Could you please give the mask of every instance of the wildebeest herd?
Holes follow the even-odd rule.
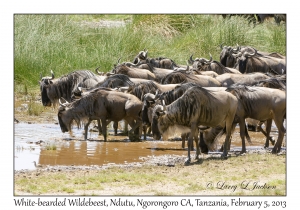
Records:
[[[99,132],[107,142],[107,124],[113,122],[114,131],[117,135],[118,122],[124,120],[125,124],[130,126],[130,130],[125,126],[124,130],[131,141],[146,140],[146,135],[152,135],[154,140],[167,140],[174,132],[181,133],[182,141],[182,147],[185,147],[185,139],[188,138],[188,158],[187,163],[191,162],[190,153],[195,143],[197,160],[200,152],[215,151],[219,149],[223,151],[222,157],[226,157],[230,146],[231,136],[237,124],[239,125],[242,142],[242,153],[246,153],[245,138],[251,142],[248,132],[250,125],[249,120],[255,121],[258,130],[264,133],[266,137],[265,147],[269,147],[269,139],[274,146],[271,153],[280,153],[285,132],[284,121],[286,117],[286,57],[276,52],[262,52],[250,46],[225,46],[221,45],[220,60],[213,60],[211,54],[209,59],[203,58],[193,58],[192,54],[188,60],[188,65],[178,65],[172,59],[163,57],[149,58],[147,49],[140,51],[133,61],[120,63],[120,59],[109,72],[105,73],[96,69],[94,73],[88,70],[77,70],[56,79],[52,70],[50,77],[40,77],[40,87],[43,106],[58,106],[58,120],[62,132],[69,132],[72,137],[72,124],[77,124],[78,128],[84,126],[84,139],[87,140],[88,128],[92,120],[97,120]],[[271,127],[273,120],[278,130],[278,137],[276,143],[270,136]],[[221,148],[217,148],[216,143],[223,134],[226,134],[225,142]],[[265,123],[265,132],[260,126]]]

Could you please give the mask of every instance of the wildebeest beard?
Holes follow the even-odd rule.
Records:
[[[43,106],[51,106],[51,101],[48,96],[47,93],[47,91],[45,87],[44,86],[40,87],[42,88],[42,93],[41,94],[42,98],[42,102]]]
[[[245,73],[246,69],[247,59],[248,61],[247,57],[245,60],[239,60],[239,70],[242,74]]]

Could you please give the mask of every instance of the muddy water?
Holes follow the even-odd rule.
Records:
[[[73,166],[85,165],[125,164],[135,162],[143,162],[143,157],[165,155],[187,155],[187,149],[181,149],[181,138],[172,138],[176,140],[162,141],[154,141],[151,137],[147,137],[147,141],[137,142],[130,142],[127,136],[116,136],[112,135],[112,129],[109,129],[110,133],[107,143],[103,141],[103,136],[98,136],[98,132],[89,132],[88,141],[84,141],[82,129],[73,128],[74,137],[70,138],[69,134],[61,132],[59,125],[53,124],[33,124],[19,123],[14,125],[14,166],[15,170],[28,169],[35,169],[33,161],[39,164],[46,165],[75,165]],[[253,149],[262,148],[265,139],[262,133],[254,132],[249,132],[252,142],[251,146],[246,142],[247,149]],[[237,128],[232,139],[231,148],[240,150],[241,142]],[[271,135],[277,138],[277,134],[276,127],[273,126]]]

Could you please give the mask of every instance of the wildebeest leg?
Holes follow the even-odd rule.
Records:
[[[87,140],[88,128],[91,122],[90,118],[87,123],[84,125],[84,129],[85,133],[84,135],[84,139]]]
[[[201,153],[209,154],[208,153],[208,148],[204,141],[203,132],[200,131],[200,133],[199,137],[200,141],[199,145],[201,149]]]
[[[186,135],[186,133],[182,133],[181,135],[182,143],[182,148],[185,148],[185,142],[187,133]]]
[[[222,157],[227,158],[228,150],[227,151],[228,146],[231,136],[233,128],[232,129],[234,116],[231,117],[227,117],[225,125],[226,131],[226,136],[224,146],[224,150],[222,156]],[[240,125],[241,127],[245,128],[245,119],[242,120],[243,124],[242,122],[243,125],[242,126]]]
[[[185,148],[185,141],[186,139],[189,135],[189,133],[183,133],[181,134],[182,144],[182,148]],[[194,143],[192,143],[191,148],[191,150],[194,150]],[[197,138],[198,140],[198,137]]]
[[[136,122],[134,122],[134,121],[131,117],[127,117],[126,120],[132,129],[128,132],[128,137],[129,135],[130,140],[136,141],[139,140],[139,129],[140,130],[139,128],[142,123],[142,120],[140,119],[136,120]],[[138,137],[136,137],[137,135]]]
[[[198,160],[199,158],[199,156],[201,152],[200,153],[199,143],[198,132],[199,134],[199,129],[195,129],[194,135],[194,139],[196,147],[196,155],[195,159]],[[192,146],[193,148],[193,143]]]
[[[196,123],[191,123],[191,132],[189,133],[188,142],[188,156],[186,161],[185,164],[189,164],[191,162],[191,158],[190,154],[191,148],[193,141],[193,139],[196,129],[198,129],[198,125],[197,127]]]
[[[107,122],[105,118],[101,118],[102,126],[102,133],[104,138],[104,142],[108,141],[107,140]]]
[[[144,133],[143,137],[145,137],[142,139],[146,140],[147,130],[148,126],[147,125],[143,125],[143,135]]]
[[[114,121],[113,124],[114,131],[114,135],[117,135],[118,123],[118,121]]]
[[[263,127],[261,127],[264,122],[259,122],[259,124],[257,126],[258,131],[263,133],[265,137],[267,137],[267,133],[261,128]],[[268,139],[272,144],[273,146],[275,143],[275,141],[273,137],[269,136]]]
[[[102,127],[100,121],[100,119],[98,119],[97,121],[98,127],[98,131],[100,136],[102,133]]]
[[[240,129],[240,136],[242,140],[242,149],[241,154],[246,153],[245,137],[245,128],[246,130],[245,125],[245,119],[241,119],[239,123]]]
[[[286,130],[283,125],[284,120],[283,116],[277,117],[279,116],[275,116],[274,121],[278,129],[278,138],[274,147],[272,151],[273,154],[279,153],[281,149],[283,138],[286,131]]]
[[[266,133],[265,137],[266,135],[266,139],[265,146],[263,147],[268,148],[269,146],[269,137],[271,129],[272,119],[270,119],[266,121]]]
[[[128,131],[128,123],[125,119],[124,124],[124,133],[127,133]]]

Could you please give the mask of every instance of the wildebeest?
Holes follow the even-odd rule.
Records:
[[[117,74],[123,74],[128,76],[132,78],[139,78],[151,80],[155,80],[155,74],[150,71],[146,69],[142,69],[129,67],[124,64],[120,64],[120,65],[115,66],[113,70],[110,72]]]
[[[235,95],[238,99],[238,107],[236,112],[236,116],[234,121],[240,125],[240,135],[242,139],[242,152],[246,152],[244,136],[245,136],[245,119],[247,117],[261,121],[267,121],[266,130],[267,136],[265,146],[268,147],[269,145],[269,134],[270,134],[272,119],[274,121],[278,130],[278,138],[276,143],[271,153],[279,153],[281,149],[282,141],[286,130],[283,125],[284,120],[286,116],[286,95],[285,91],[264,87],[249,87],[240,85],[238,86],[233,86],[228,88],[227,91]]]
[[[173,69],[177,67],[179,67],[173,60],[168,58],[162,57],[152,58],[148,58],[148,50],[144,49],[144,51],[140,51],[136,57],[134,58],[133,63],[134,64],[138,65],[149,64],[153,67],[160,68],[169,69]]]
[[[221,86],[220,82],[214,78],[209,76],[201,75],[196,75],[192,73],[188,73],[185,71],[176,71],[172,73],[167,75],[166,77],[162,79],[162,84],[171,84],[188,83],[186,82],[194,83],[198,84],[203,87],[216,87]]]
[[[196,144],[196,159],[200,153],[198,145],[198,126],[203,125],[201,126],[215,127],[222,124],[226,129],[226,135],[225,148],[223,154],[225,158],[227,155],[227,146],[231,133],[231,129],[238,103],[236,97],[231,93],[224,91],[209,91],[201,87],[196,86],[189,89],[179,98],[168,106],[162,105],[156,105],[153,110],[152,129],[154,139],[155,137],[154,133],[161,133],[164,140],[167,139],[169,134],[175,129],[185,131],[191,131],[188,140],[188,156],[187,163],[191,161],[190,154],[190,149],[194,137]]]
[[[198,70],[205,71],[212,71],[217,73],[218,74],[230,73],[241,74],[238,70],[233,68],[227,67],[226,67],[221,63],[217,61],[213,60],[212,61],[212,57],[210,54],[210,60],[203,58],[201,58],[197,60],[192,60],[192,57],[190,57],[190,62],[193,62],[193,68]]]
[[[254,85],[258,83],[259,83],[259,81],[268,79],[271,77],[267,75],[262,73],[256,72],[255,73],[243,74],[234,74],[228,73],[222,74],[216,77],[215,79],[220,82],[221,86],[226,87],[228,87],[234,84],[237,84]]]
[[[237,46],[236,48],[229,46],[223,46],[223,44],[220,45],[221,49],[220,58],[220,63],[224,65],[226,67],[234,68],[235,64],[236,66],[238,56],[244,53],[244,52],[253,53],[254,53],[254,48],[250,46]],[[258,56],[269,56],[282,59],[285,59],[285,56],[275,52],[269,53],[270,52],[265,52],[258,50],[256,54]]]
[[[104,137],[104,141],[107,141],[107,135],[106,126],[107,120],[114,121],[119,121],[123,119],[127,121],[132,128],[129,132],[131,133],[142,124],[141,118],[142,102],[136,97],[130,94],[114,91],[110,89],[104,88],[99,88],[82,97],[80,99],[70,103],[61,103],[58,114],[58,118],[62,133],[63,132],[71,132],[71,125],[74,120],[77,124],[79,128],[83,121],[84,124],[85,134],[84,139],[87,140],[87,130],[91,120],[100,119],[102,124],[102,132]],[[130,139],[133,136],[129,135]]]
[[[167,91],[156,92],[155,90],[155,96],[153,92],[149,92],[144,95],[143,100],[143,105],[142,116],[143,126],[150,126],[151,128],[152,116],[152,112],[155,105],[160,104],[161,104],[162,99],[165,103],[165,105],[169,105],[184,94],[184,92],[191,87],[197,86],[197,84],[193,83],[185,83],[180,85],[176,84],[171,84],[176,86],[171,90]],[[183,133],[181,134],[182,142],[182,148],[186,147],[185,146],[185,139],[187,135],[186,134],[188,133]],[[156,136],[155,139],[160,139],[160,136]],[[157,135],[159,134],[155,134],[153,135]]]
[[[127,92],[132,94],[136,96],[141,100],[143,99],[143,97],[146,93],[150,93],[155,94],[156,92],[160,93],[164,92],[169,91],[175,88],[178,84],[161,84],[154,81],[145,81],[147,82],[143,82],[132,85],[130,85],[127,91]]]
[[[286,74],[286,60],[281,58],[265,55],[261,56],[257,54],[257,49],[253,48],[254,52],[252,53],[248,52],[247,50],[241,53],[236,54],[237,60],[236,64],[235,64],[234,68],[238,69],[241,73],[245,73],[260,72],[265,73],[273,71],[277,72],[277,74]]]
[[[160,104],[161,104],[161,101],[164,101],[166,106],[172,103],[184,94],[190,87],[200,86],[194,83],[182,83],[184,84],[179,84],[172,90],[165,92],[160,93],[156,93],[156,95],[149,93],[144,96],[144,100],[143,101],[144,103],[143,107],[142,116],[143,124],[150,125],[151,127],[152,112],[155,105]],[[210,90],[217,91],[221,90],[223,91],[227,89],[224,87],[204,87],[205,89]],[[188,133],[181,133],[182,143],[182,148],[185,148],[185,140],[187,136]],[[157,132],[155,137],[156,139],[160,139],[160,135],[159,137]],[[193,149],[193,145],[192,143],[192,147]]]
[[[40,85],[40,89],[42,98],[42,102],[44,106],[52,106],[50,105],[56,106],[57,103],[58,105],[58,100],[62,97],[69,101],[71,101],[72,92],[73,92],[79,83],[83,81],[84,78],[91,78],[96,76],[96,75],[88,70],[78,70],[70,73],[59,78],[55,79],[54,80],[54,75],[52,71],[51,70],[52,76],[50,77],[42,77],[42,74],[41,76]]]

